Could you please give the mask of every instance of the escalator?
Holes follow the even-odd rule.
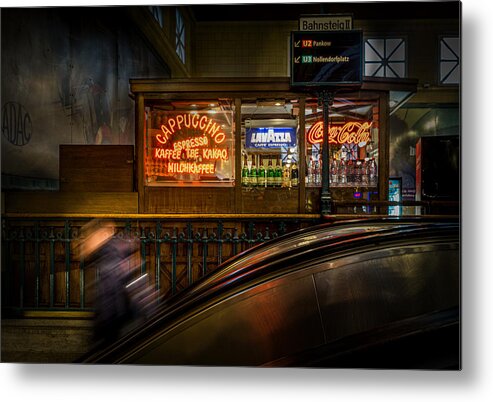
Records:
[[[93,351],[82,359],[83,363],[161,364],[165,365],[343,367],[454,369],[460,368],[460,226],[458,220],[450,219],[388,219],[346,221],[307,228],[276,239],[253,248],[227,261],[214,272],[159,307],[149,320],[111,345]]]

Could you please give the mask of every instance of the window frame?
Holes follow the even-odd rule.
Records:
[[[408,78],[408,40],[406,36],[396,36],[368,36],[364,37],[364,71],[363,76],[369,77],[390,78],[401,78],[403,79]],[[384,40],[384,53],[383,58],[380,54],[368,41],[371,40]],[[370,46],[380,59],[379,61],[367,61],[366,44]],[[404,60],[388,60],[401,46],[404,46]],[[394,48],[390,55],[387,55],[387,40],[401,40],[400,44]],[[393,68],[388,65],[394,63],[403,63],[403,75],[399,75]],[[373,65],[377,64],[381,65],[376,69],[372,75],[366,75],[366,69],[367,65]],[[374,75],[384,67],[384,73],[382,76],[378,75]],[[392,75],[387,75],[387,67],[392,71]]]
[[[461,40],[460,35],[456,34],[449,35],[443,35],[439,36],[438,45],[438,62],[437,81],[440,86],[459,86],[461,83]],[[442,58],[442,42],[448,47],[451,52],[457,56],[457,60],[446,59]],[[442,78],[442,71],[441,73],[442,62],[451,62],[456,61],[456,65],[448,71],[444,78]],[[459,43],[459,47],[458,52],[454,51],[444,40],[446,39],[458,39]],[[452,73],[457,67],[459,70],[459,77],[458,82],[444,82]]]
[[[162,29],[164,29],[165,23],[165,18],[164,11],[161,6],[153,5],[149,5],[148,8],[151,14],[156,22],[160,27]]]
[[[184,15],[182,11],[178,8],[176,8],[175,13],[175,51],[178,58],[185,66],[187,59],[187,48],[186,43],[187,39],[186,30],[186,23]]]
[[[202,99],[185,99],[174,98],[169,100],[169,104],[177,104],[176,108],[167,111],[165,107],[166,102],[145,102],[144,113],[145,124],[143,128],[143,148],[144,186],[150,188],[177,187],[234,187],[236,178],[235,163],[236,154],[235,141],[234,98],[227,98],[232,109],[220,111],[221,103],[219,99],[211,97]],[[200,173],[194,172],[179,172],[164,174],[170,162],[175,168],[181,163],[196,165],[214,165],[223,161],[227,161],[222,170],[229,178],[220,180],[215,168],[212,174],[209,170],[206,175],[210,178],[199,178]],[[200,152],[193,156],[187,155],[186,149],[200,151],[205,148],[226,151],[227,159],[222,152],[219,156],[203,156],[208,159],[203,161]],[[208,137],[208,143],[196,143],[188,148],[183,147],[175,148],[174,143],[184,143],[187,139]],[[183,116],[177,127],[178,115]],[[178,154],[171,153],[178,148]],[[167,123],[172,119],[174,123]],[[225,121],[226,126],[220,122]]]

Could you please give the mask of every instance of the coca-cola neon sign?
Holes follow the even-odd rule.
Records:
[[[358,144],[367,143],[371,138],[370,130],[373,122],[348,122],[346,123],[335,123],[329,124],[329,144]],[[311,144],[318,144],[323,142],[323,121],[320,121],[311,126],[307,134],[307,141]]]

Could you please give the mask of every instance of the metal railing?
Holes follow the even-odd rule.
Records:
[[[390,213],[390,208],[399,208],[402,212],[398,215],[456,215],[460,214],[460,201],[431,200],[423,201],[382,201],[374,200],[370,201],[364,200],[336,201],[332,200],[333,214],[340,214],[380,215],[386,215]]]
[[[347,218],[387,216],[390,207],[397,206],[420,210],[416,215],[427,214],[460,214],[460,202],[422,202],[356,201],[349,202],[333,202],[334,215],[323,217],[317,214],[235,215],[161,215],[139,214],[126,215],[44,214],[7,214],[2,217],[2,307],[23,310],[90,310],[94,307],[95,288],[99,275],[97,268],[85,262],[78,249],[83,236],[81,228],[96,217],[102,222],[111,221],[114,225],[114,237],[135,242],[138,251],[128,262],[127,269],[137,276],[146,273],[150,284],[158,293],[161,301],[183,290],[233,256],[253,246],[301,228],[321,222]]]
[[[96,216],[102,223],[111,221],[115,228],[113,237],[134,242],[138,250],[128,263],[127,269],[137,275],[148,273],[149,285],[159,292],[159,300],[164,300],[189,286],[229,258],[249,248],[297,229],[319,223],[319,216],[313,215],[283,216],[279,215],[256,217],[239,215],[198,217],[184,216],[163,217],[134,215],[124,216]],[[98,280],[98,269],[84,261],[78,247],[83,236],[81,228],[95,217],[85,216],[37,216],[33,214],[24,216],[6,216],[2,218],[2,307],[17,310],[91,310],[94,305],[95,292],[94,285]]]

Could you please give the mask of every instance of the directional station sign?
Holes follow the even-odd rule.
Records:
[[[347,30],[345,31],[300,31],[292,32],[291,39],[291,86],[324,87],[330,87],[353,86],[362,85],[362,30]]]

